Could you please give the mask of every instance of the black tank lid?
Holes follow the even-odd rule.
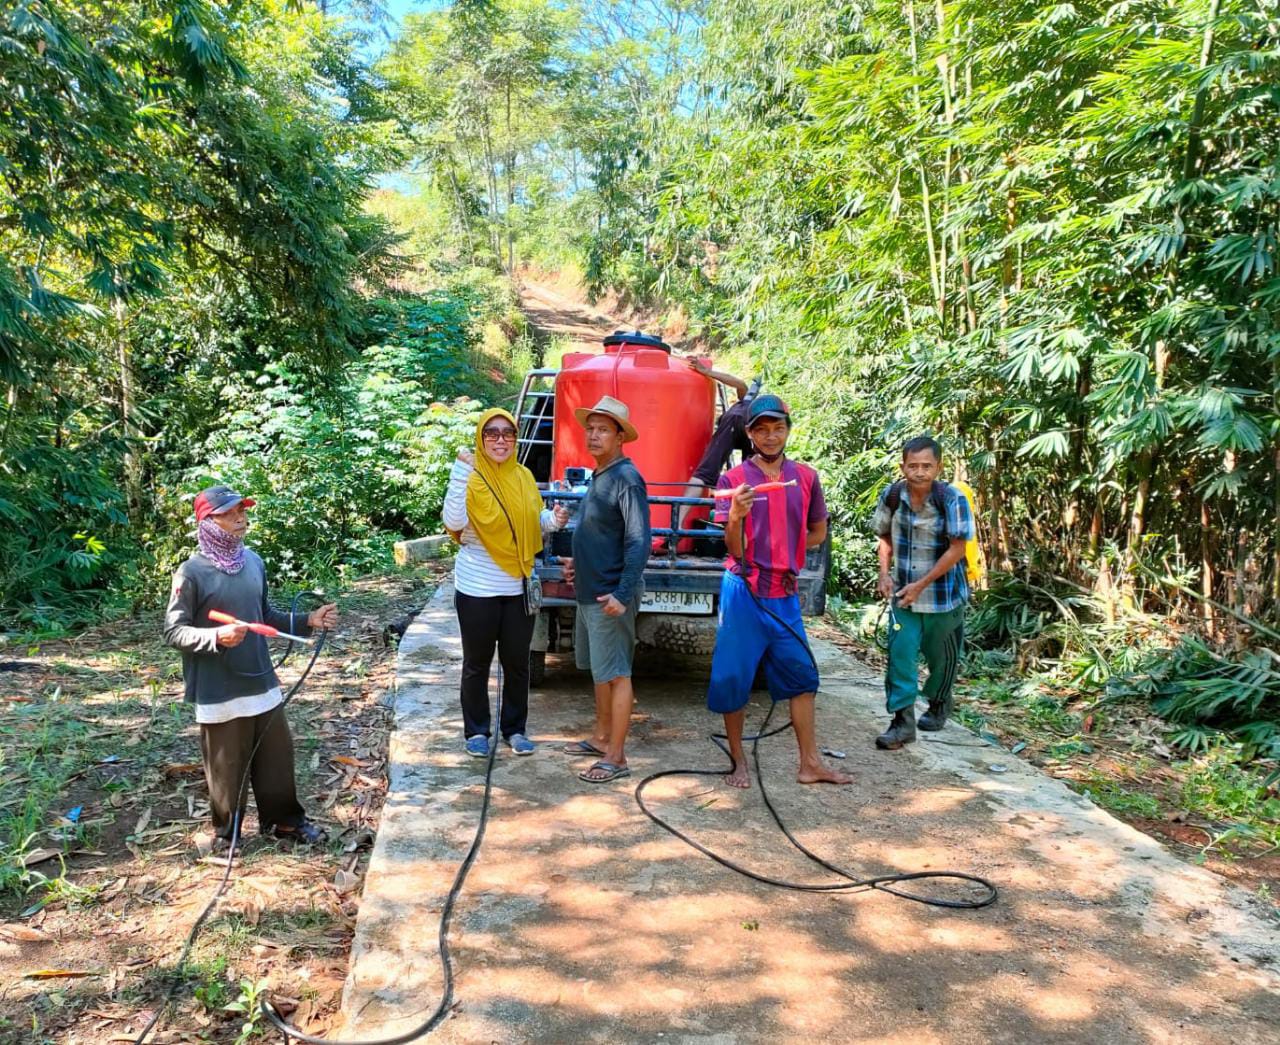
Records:
[[[660,349],[670,354],[672,350],[661,338],[636,330],[616,330],[603,338],[603,346],[622,345],[629,345]]]

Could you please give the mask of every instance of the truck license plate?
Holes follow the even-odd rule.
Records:
[[[708,615],[714,613],[713,595],[709,593],[701,593],[666,591],[646,591],[642,597],[639,607],[639,612],[683,614],[696,615],[703,614]]]

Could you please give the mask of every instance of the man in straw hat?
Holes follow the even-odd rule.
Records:
[[[574,649],[578,668],[592,671],[596,706],[596,729],[592,738],[574,742],[565,749],[571,754],[599,756],[579,777],[588,783],[603,783],[630,775],[624,749],[634,698],[631,676],[636,636],[636,618],[643,589],[642,574],[649,555],[651,537],[646,483],[631,460],[623,454],[623,445],[638,438],[625,403],[605,395],[593,407],[576,409],[575,416],[585,430],[586,448],[595,461],[595,470],[573,534],[572,559],[564,559],[565,578],[575,584],[577,603]]]

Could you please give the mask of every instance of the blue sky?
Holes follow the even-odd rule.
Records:
[[[386,0],[385,5],[388,12],[397,24],[387,26],[388,31],[394,34],[406,14],[417,13],[435,8],[446,6],[446,0]]]
[[[394,37],[399,34],[404,18],[408,14],[418,13],[447,6],[448,0],[384,0],[384,7],[391,20],[378,25],[378,31],[368,45],[362,49],[362,54],[371,61],[382,54],[388,44],[388,36]],[[338,7],[338,14],[349,13]]]

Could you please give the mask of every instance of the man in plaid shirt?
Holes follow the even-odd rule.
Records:
[[[930,673],[923,692],[930,709],[918,720],[920,730],[941,730],[952,709],[952,692],[963,644],[963,617],[970,594],[965,571],[965,544],[975,536],[972,510],[963,493],[937,479],[942,464],[940,443],[928,436],[919,436],[904,443],[901,469],[905,480],[886,488],[880,497],[872,523],[879,540],[879,595],[891,600],[886,691],[887,708],[893,717],[888,729],[875,740],[878,748],[895,751],[916,739],[915,704],[919,693],[918,660],[922,651]]]

